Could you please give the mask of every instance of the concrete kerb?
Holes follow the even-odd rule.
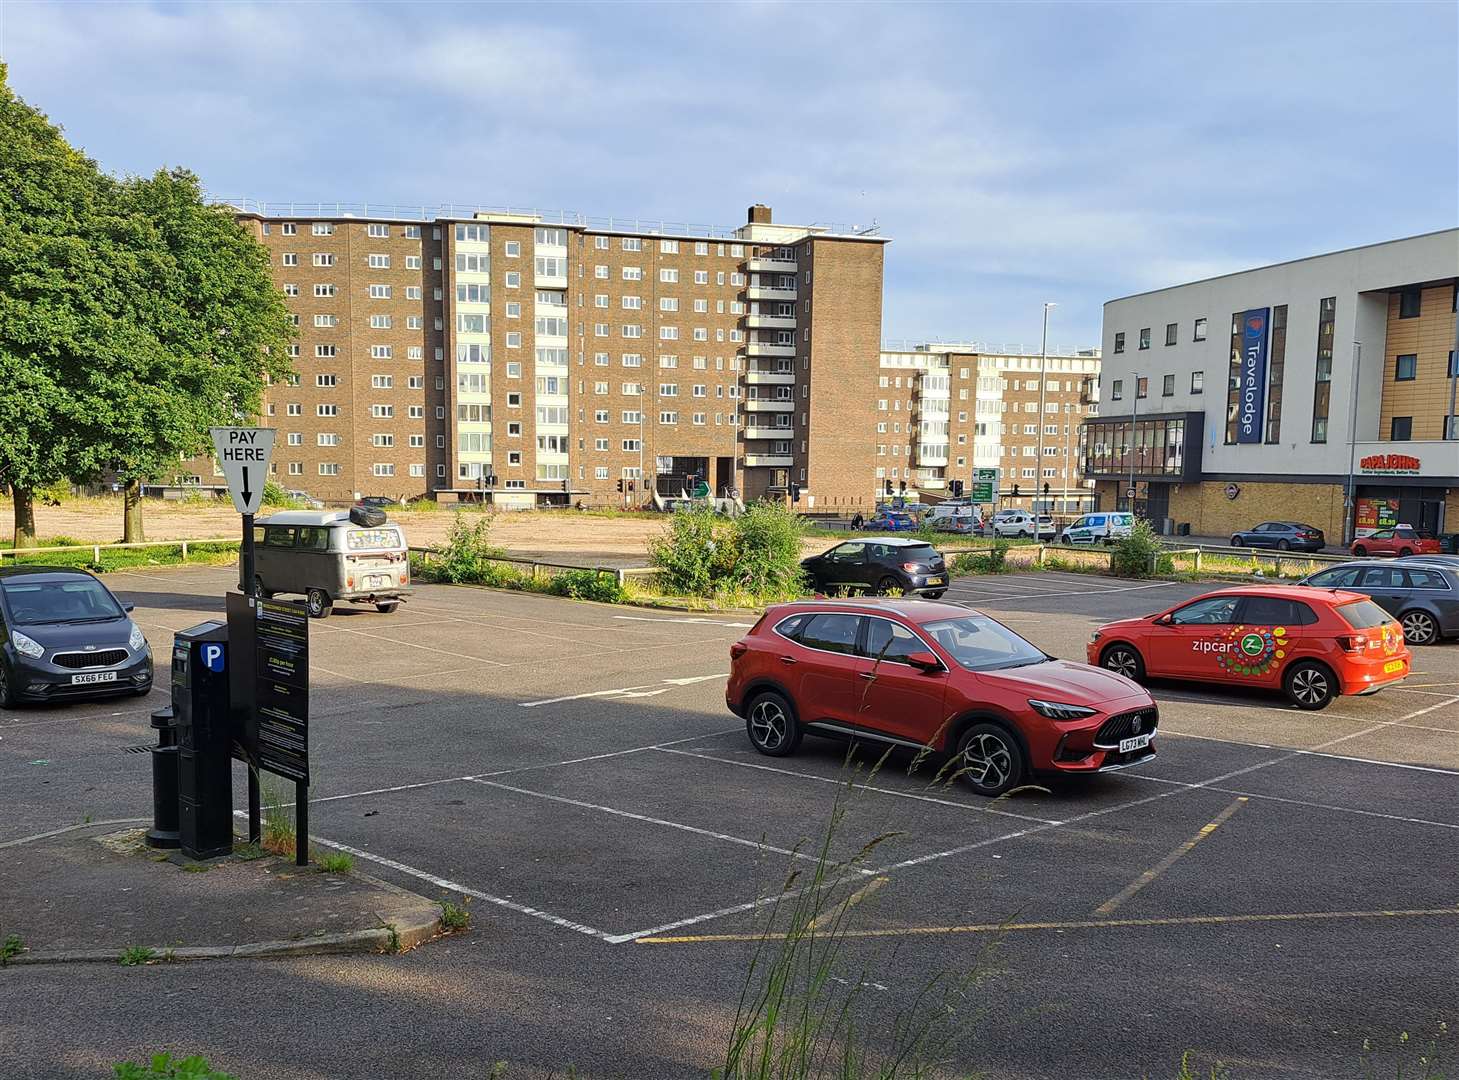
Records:
[[[243,959],[274,959],[318,955],[405,952],[446,933],[440,904],[396,884],[351,870],[348,875],[376,889],[398,896],[417,910],[390,913],[388,919],[377,915],[381,926],[356,931],[316,934],[301,939],[262,941],[220,946],[140,946],[151,950],[151,957],[138,966],[197,960]],[[105,949],[53,949],[22,947],[22,951],[8,958],[3,966],[85,963],[118,964],[124,951],[137,946],[133,943]],[[15,847],[70,832],[143,822],[148,819],[131,818],[83,823],[0,843],[0,848]]]

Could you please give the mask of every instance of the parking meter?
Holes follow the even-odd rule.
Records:
[[[171,672],[172,707],[178,732],[178,826],[183,854],[193,858],[210,858],[232,852],[231,734],[228,665],[228,631],[225,622],[207,621],[175,633]]]

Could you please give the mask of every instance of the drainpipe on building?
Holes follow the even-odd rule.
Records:
[[[1354,340],[1353,345],[1353,373],[1350,389],[1350,424],[1349,433],[1350,455],[1345,497],[1344,546],[1351,546],[1356,536],[1354,487],[1356,456],[1356,427],[1358,392],[1358,381],[1361,358],[1361,342]]]
[[[1136,467],[1136,457],[1138,449],[1138,417],[1139,387],[1140,377],[1138,371],[1133,371],[1132,375],[1133,389],[1133,406],[1129,448],[1130,456],[1130,481],[1127,491],[1128,509],[1131,514],[1135,512]],[[1118,507],[1118,495],[1116,501]]]

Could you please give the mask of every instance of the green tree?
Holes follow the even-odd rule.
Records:
[[[132,283],[126,315],[132,346],[115,369],[106,372],[101,405],[94,414],[90,440],[93,470],[112,473],[124,486],[124,540],[142,540],[140,488],[186,457],[210,451],[209,427],[248,422],[258,413],[265,379],[280,380],[292,371],[285,351],[294,331],[282,294],[273,282],[267,252],[226,209],[205,204],[198,178],[184,170],[163,170],[150,178],[125,180],[116,188],[117,203],[127,221],[129,248],[116,252],[116,271]]]
[[[105,310],[116,294],[102,253],[120,228],[109,200],[110,184],[92,161],[68,145],[57,128],[44,115],[15,96],[8,85],[5,66],[0,63],[0,485],[8,486],[14,498],[16,547],[35,544],[34,491],[68,479],[84,468],[88,376],[113,343],[115,326]]]
[[[247,421],[257,413],[264,382],[289,373],[286,346],[294,332],[281,294],[272,282],[267,253],[225,209],[205,205],[197,178],[184,170],[161,170],[152,177],[114,180],[66,142],[60,130],[10,91],[0,64],[0,481],[14,493],[16,546],[34,543],[34,492],[62,481],[115,478],[125,486],[124,540],[142,540],[140,487],[185,457],[208,451],[208,427]]]

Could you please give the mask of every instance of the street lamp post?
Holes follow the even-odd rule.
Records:
[[[1038,430],[1038,453],[1033,503],[1035,516],[1038,512],[1038,495],[1041,490],[1043,465],[1045,405],[1048,325],[1049,309],[1058,305],[1054,302],[1045,302],[1043,306],[1042,321],[1043,326],[1040,356],[1039,403]]]
[[[1350,389],[1350,417],[1349,432],[1350,454],[1345,496],[1344,544],[1350,546],[1356,536],[1356,526],[1354,490],[1357,433],[1356,429],[1359,377],[1362,343],[1355,340],[1353,344],[1353,371]]]

